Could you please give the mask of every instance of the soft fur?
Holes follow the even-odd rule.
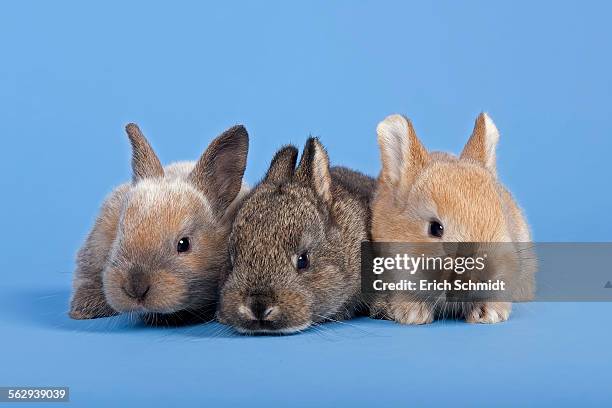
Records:
[[[277,152],[264,179],[248,196],[239,210],[231,232],[230,245],[233,267],[221,291],[218,314],[219,320],[244,333],[290,333],[300,331],[319,322],[347,319],[364,309],[360,289],[360,243],[369,238],[369,202],[375,187],[374,179],[345,168],[330,168],[326,151],[317,139],[311,137],[306,143],[299,166],[295,169],[298,150],[290,145]],[[305,251],[309,252],[310,266],[303,270],[297,270],[297,258]],[[257,317],[257,310],[266,312]]]
[[[412,243],[429,242],[482,243],[471,249],[476,253],[487,249],[486,243],[515,243],[496,246],[506,251],[488,260],[496,277],[511,281],[514,289],[514,297],[527,300],[533,295],[536,266],[530,243],[531,239],[526,220],[513,198],[496,177],[495,150],[499,137],[498,131],[490,117],[483,113],[477,118],[473,133],[459,157],[439,152],[429,153],[420,142],[410,121],[401,115],[391,115],[379,124],[377,130],[382,162],[382,168],[378,181],[377,191],[372,206],[372,240],[382,242],[403,242]],[[405,293],[395,293],[381,298],[371,313],[407,324],[420,324],[432,322],[436,316],[458,316],[474,323],[495,323],[508,319],[511,309],[511,302],[452,302],[442,298],[424,300]],[[428,229],[431,220],[438,220],[445,226],[442,239],[429,236]]]
[[[248,134],[243,126],[234,126],[215,139],[197,162],[179,162],[163,167],[146,139],[135,124],[130,124],[126,128],[132,147],[133,180],[116,188],[105,201],[93,228],[78,254],[69,315],[75,319],[91,319],[126,312],[141,314],[148,323],[175,324],[207,320],[215,309],[220,273],[228,267],[227,242],[236,207],[248,190],[242,183],[248,148]],[[190,249],[180,254],[177,250],[177,242],[184,237],[189,237]]]

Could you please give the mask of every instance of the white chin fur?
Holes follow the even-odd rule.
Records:
[[[177,309],[161,308],[149,308],[142,305],[136,305],[132,307],[124,307],[116,308],[111,305],[117,312],[122,313],[133,313],[138,315],[142,315],[150,313],[154,313],[165,314],[173,313],[178,311]]]
[[[306,329],[311,326],[312,322],[308,322],[301,325],[297,326],[290,327],[277,330],[264,329],[256,330],[250,330],[238,327],[234,327],[239,333],[251,335],[256,334],[290,334],[300,332]]]

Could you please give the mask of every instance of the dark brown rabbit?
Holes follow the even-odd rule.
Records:
[[[248,148],[248,135],[244,126],[233,126],[213,141],[197,162],[180,162],[163,167],[146,139],[135,124],[129,124],[126,129],[133,149],[133,181],[122,185],[113,191],[104,203],[93,228],[78,254],[69,315],[75,319],[90,319],[128,312],[140,313],[149,323],[178,324],[208,319],[215,310],[220,273],[229,265],[227,241],[236,206],[244,195],[246,188],[242,184]]]
[[[284,147],[276,154],[264,179],[244,200],[235,220],[230,237],[230,254],[233,266],[221,291],[218,314],[219,320],[243,333],[289,333],[303,330],[316,323],[350,318],[364,308],[360,285],[360,243],[368,239],[369,225],[369,202],[375,187],[375,180],[352,170],[337,167],[330,169],[328,155],[318,139],[310,138],[306,143],[299,166],[295,169],[298,152],[294,146]]]

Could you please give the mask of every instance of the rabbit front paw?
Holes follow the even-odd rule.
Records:
[[[393,302],[391,306],[391,313],[394,321],[403,324],[413,324],[418,325],[432,323],[434,319],[434,312],[429,304],[422,302],[412,302],[403,301],[399,302]]]
[[[477,323],[490,324],[502,322],[508,320],[511,312],[512,304],[509,302],[487,302],[483,303],[477,303],[468,313],[465,320],[469,323]]]

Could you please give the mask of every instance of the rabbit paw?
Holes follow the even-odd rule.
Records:
[[[75,292],[71,302],[69,316],[73,319],[79,320],[90,319],[113,316],[119,314],[108,305],[101,290],[95,288],[79,287]]]
[[[476,303],[466,316],[466,321],[469,323],[482,323],[489,324],[502,322],[508,320],[511,312],[512,304],[509,302],[488,302],[484,303]]]
[[[431,323],[434,319],[434,314],[430,305],[423,302],[407,302],[393,302],[391,306],[391,311],[393,319],[397,322],[403,324],[416,324],[418,325]]]

